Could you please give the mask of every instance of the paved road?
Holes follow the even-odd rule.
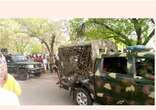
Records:
[[[21,83],[22,89],[23,91],[21,96],[19,97],[21,105],[74,105],[74,103],[71,96],[70,96],[68,91],[65,90],[58,87],[58,85],[56,85],[56,83],[58,80],[56,74],[51,74],[45,73],[47,74],[42,74],[42,76],[41,77],[37,77],[31,78],[25,81],[19,81],[20,85]]]

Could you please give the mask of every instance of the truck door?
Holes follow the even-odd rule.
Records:
[[[133,82],[131,77],[127,75],[127,59],[124,57],[108,57],[110,58],[106,58],[102,59],[95,73],[95,88],[97,99],[100,103],[105,104],[121,104],[125,103],[124,99],[127,99],[125,98],[130,97],[129,94],[129,92],[125,92],[130,88],[134,91],[133,85],[130,84]],[[128,88],[126,90],[126,87],[130,87]]]
[[[155,105],[154,104],[154,58],[138,57],[134,60],[136,60],[135,64],[136,66],[136,75],[134,79],[135,79],[137,91],[137,95],[136,93],[137,100],[141,101],[140,102],[139,104]]]

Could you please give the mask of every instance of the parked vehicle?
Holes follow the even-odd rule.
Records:
[[[65,46],[61,46],[58,53],[59,59],[59,72],[58,74],[60,87],[69,90],[76,104],[81,105],[91,105],[94,101],[98,102],[102,104],[111,105],[125,104],[138,105],[154,105],[154,54],[150,52],[150,48],[147,48],[143,46],[131,46],[127,48],[122,52],[119,52],[116,45],[110,41],[96,41],[94,42],[86,43],[82,44],[78,44]]]
[[[32,74],[36,76],[40,76],[41,74],[44,70],[43,65],[41,63],[32,61],[27,59],[27,57],[23,55],[17,55],[7,54],[9,55],[5,55],[7,63],[8,69],[8,71],[11,75],[12,74],[17,78],[22,79],[20,80],[25,80],[30,77],[31,73]]]

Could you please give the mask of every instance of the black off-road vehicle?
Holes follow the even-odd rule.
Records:
[[[44,68],[42,64],[41,63],[32,61],[27,59],[27,57],[23,55],[14,55],[8,54],[10,55],[5,55],[7,63],[8,68],[8,72],[17,78],[21,80],[25,80],[30,77],[31,73],[32,74],[36,76],[40,76],[41,74],[44,70]]]

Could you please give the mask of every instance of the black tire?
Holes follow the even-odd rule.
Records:
[[[29,78],[29,74],[26,70],[25,68],[19,68],[18,71],[18,79],[23,80],[27,80]]]
[[[28,73],[22,73],[18,75],[18,78],[21,80],[27,80],[29,75]]]
[[[90,95],[89,96],[89,92],[85,89],[81,88],[79,88],[75,91],[74,95],[74,99],[77,105],[92,105],[93,102]]]
[[[38,77],[41,76],[41,73],[35,73],[34,75]]]

